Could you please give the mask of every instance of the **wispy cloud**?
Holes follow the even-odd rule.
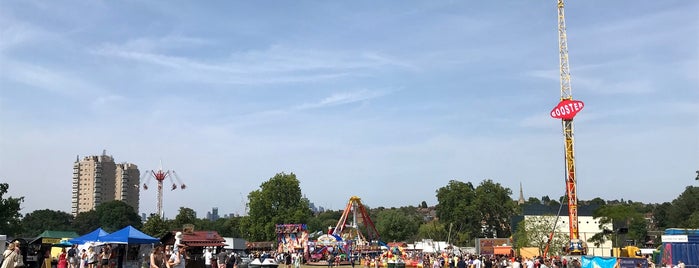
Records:
[[[86,94],[103,91],[101,87],[86,80],[77,75],[43,66],[2,59],[3,70],[0,74],[0,78],[10,80],[36,88],[49,91],[68,96],[82,96]]]
[[[202,82],[232,84],[262,84],[296,82],[315,81],[331,79],[346,76],[368,76],[382,69],[406,69],[411,68],[410,64],[376,52],[332,51],[324,51],[304,49],[297,49],[274,46],[266,50],[259,50],[236,53],[221,61],[207,60],[148,51],[156,47],[158,42],[142,41],[133,41],[123,45],[108,44],[94,50],[93,54],[130,60],[140,63],[161,67],[163,72],[177,75],[169,75],[169,80],[173,77]]]
[[[582,90],[593,92],[597,94],[604,95],[627,94],[646,94],[651,93],[656,90],[652,86],[651,82],[643,78],[639,78],[632,80],[611,81],[608,79],[577,75],[574,79],[575,87]]]
[[[156,51],[164,49],[179,48],[194,48],[196,49],[217,43],[214,41],[209,39],[179,35],[166,35],[168,36],[156,37],[142,37],[129,40],[120,46],[123,50],[136,51]]]
[[[51,35],[49,33],[26,22],[15,19],[12,14],[7,14],[7,12],[0,11],[0,55],[14,48],[19,47],[28,42],[39,39],[43,36]]]
[[[389,92],[380,90],[376,91],[364,90],[358,90],[360,91],[348,92],[336,93],[319,101],[311,103],[305,103],[293,108],[300,110],[315,109],[328,107],[341,105],[364,101],[376,98],[381,97],[388,94]]]
[[[606,68],[593,70],[602,65],[597,65],[593,66],[585,66],[580,69],[589,70],[578,72],[571,77],[571,83],[574,90],[581,90],[600,95],[633,94],[646,94],[654,92],[655,90],[650,80],[642,77],[627,78],[619,76],[607,79],[606,74],[600,74],[606,70]],[[525,73],[525,76],[558,81],[560,80],[560,75],[558,70],[533,70]]]
[[[115,103],[127,99],[123,96],[119,95],[106,95],[104,96],[100,96],[95,99],[92,103],[91,106],[94,108],[98,109],[107,106],[112,105]]]

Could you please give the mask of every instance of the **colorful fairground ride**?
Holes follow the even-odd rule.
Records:
[[[352,195],[340,219],[335,227],[329,227],[327,234],[320,235],[315,241],[308,241],[308,246],[306,251],[308,264],[313,265],[326,265],[330,260],[338,264],[348,264],[350,256],[356,257],[361,254],[380,254],[381,248],[380,236],[362,203],[360,198]]]
[[[309,235],[308,233],[306,224],[277,224],[275,227],[275,231],[277,238],[278,245],[277,252],[283,252],[287,253],[298,252],[303,251],[305,246],[308,242]]]

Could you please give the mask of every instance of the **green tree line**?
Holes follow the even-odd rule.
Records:
[[[79,213],[76,217],[64,212],[44,209],[21,215],[20,210],[24,197],[6,197],[9,187],[6,183],[0,184],[0,233],[18,237],[33,237],[45,230],[77,231],[80,235],[101,227],[110,232],[131,225],[142,230],[147,234],[158,237],[169,231],[182,229],[184,224],[193,224],[197,230],[213,230],[226,237],[240,237],[252,241],[271,241],[275,240],[274,225],[282,223],[306,223],[310,232],[325,232],[329,226],[335,226],[342,213],[341,209],[314,214],[309,207],[309,201],[303,197],[299,181],[295,174],[279,173],[260,184],[260,188],[247,194],[249,215],[218,219],[214,221],[198,218],[191,208],[181,207],[174,219],[164,219],[152,214],[144,223],[131,206],[119,201],[105,202],[92,211]],[[488,179],[475,184],[470,181],[453,180],[435,190],[438,203],[430,207],[424,200],[416,206],[406,206],[397,208],[373,207],[365,205],[383,241],[413,241],[421,239],[448,241],[460,246],[473,246],[475,238],[490,237],[526,237],[526,234],[513,234],[512,217],[521,213],[520,206],[511,198],[512,190]],[[643,242],[651,232],[670,227],[685,228],[699,228],[699,187],[688,186],[683,193],[672,201],[660,204],[645,204],[638,202],[619,200],[605,201],[599,198],[586,201],[580,200],[578,205],[593,204],[599,206],[594,216],[600,219],[600,224],[614,223],[614,228],[628,228],[624,238]],[[540,198],[529,198],[526,203],[558,207],[565,198],[552,199],[546,196]],[[596,235],[594,239],[601,242],[616,238],[616,230],[607,230]],[[653,215],[650,225],[646,215]]]

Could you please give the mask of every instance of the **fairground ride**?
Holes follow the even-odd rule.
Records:
[[[586,254],[586,244],[579,238],[578,217],[576,178],[576,173],[574,147],[574,137],[573,118],[584,106],[583,102],[572,99],[571,78],[569,66],[567,37],[564,12],[564,4],[563,0],[558,0],[558,36],[559,52],[560,74],[560,87],[561,95],[559,104],[551,111],[550,116],[556,119],[561,119],[564,139],[565,176],[566,192],[568,206],[570,242],[566,250],[570,255],[582,255]],[[544,255],[548,249],[548,243]]]
[[[162,218],[164,218],[163,209],[163,183],[165,179],[169,179],[171,186],[171,190],[182,189],[182,190],[186,189],[186,185],[182,183],[177,174],[174,170],[163,170],[161,160],[159,170],[145,170],[143,177],[148,176],[143,185],[143,190],[148,190],[148,184],[153,177],[157,182],[157,204],[156,213]],[[173,180],[173,176],[177,182],[176,184]],[[141,178],[141,181],[144,181],[144,178]]]
[[[334,236],[339,237],[346,241],[351,240],[356,248],[359,249],[370,246],[372,242],[378,243],[380,236],[359,197],[355,196],[352,196],[349,201],[338,222],[331,234]],[[366,231],[366,235],[363,234],[361,230],[363,227]],[[351,214],[351,222],[348,223],[348,221]]]

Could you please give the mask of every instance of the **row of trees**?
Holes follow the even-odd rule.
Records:
[[[248,194],[249,215],[212,221],[197,218],[194,210],[182,206],[174,219],[163,219],[156,215],[151,217],[144,223],[131,207],[120,201],[106,202],[92,211],[81,213],[76,217],[62,211],[38,210],[22,216],[19,212],[23,198],[4,197],[10,187],[6,184],[0,184],[0,233],[29,237],[35,236],[43,230],[73,230],[79,233],[85,233],[100,227],[112,232],[128,225],[140,228],[149,235],[159,236],[168,231],[179,229],[185,224],[194,224],[199,230],[215,230],[224,236],[245,238],[250,241],[269,241],[275,239],[274,225],[278,223],[306,223],[310,231],[323,231],[329,226],[335,226],[343,211],[326,211],[315,216],[310,209],[308,200],[303,197],[299,181],[295,174],[279,173],[261,184],[259,189]],[[468,246],[473,244],[476,237],[509,237],[514,235],[520,246],[539,246],[543,244],[541,230],[550,223],[540,221],[542,226],[537,227],[532,223],[526,228],[518,228],[518,234],[512,234],[512,217],[521,213],[520,208],[511,197],[512,191],[491,180],[485,180],[476,186],[471,182],[452,180],[447,185],[436,190],[437,203],[433,210],[423,201],[417,207],[409,206],[397,208],[380,207],[367,209],[384,241],[412,241],[425,238],[449,241],[457,245]],[[579,203],[598,205],[595,215],[601,224],[614,223],[614,228],[629,228],[625,239],[633,239],[642,243],[652,231],[668,227],[699,228],[699,187],[689,187],[672,202],[660,204],[647,204],[622,200],[607,201],[597,198]],[[540,199],[531,197],[526,204],[540,204],[558,207],[561,203],[546,196]],[[616,238],[617,232],[607,230],[596,235],[593,239],[599,243]],[[646,217],[652,214],[653,224],[649,224]]]

